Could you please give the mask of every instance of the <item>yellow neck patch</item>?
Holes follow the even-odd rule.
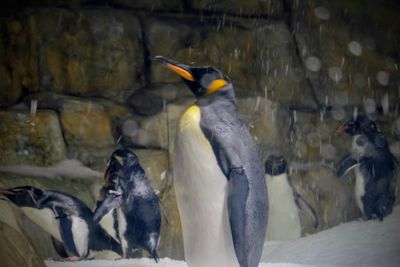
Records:
[[[212,81],[208,87],[207,90],[206,95],[208,95],[212,94],[216,92],[222,88],[226,86],[227,83],[228,82],[222,79],[217,79],[213,81]]]
[[[200,120],[201,116],[200,109],[197,105],[193,105],[187,109],[182,116],[180,120],[179,126],[180,130],[191,128],[199,127]]]

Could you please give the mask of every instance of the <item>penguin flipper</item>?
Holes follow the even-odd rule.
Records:
[[[339,163],[336,168],[336,174],[338,177],[342,177],[343,176],[349,171],[360,164],[360,160],[355,159],[352,155],[348,154],[350,155],[346,155]]]
[[[246,237],[246,222],[244,218],[246,218],[245,209],[246,211],[246,203],[249,192],[249,187],[248,180],[242,168],[235,168],[231,170],[229,177],[228,194],[228,208],[229,218],[234,247],[237,258],[241,266],[248,266],[249,247],[248,240]]]
[[[120,243],[118,242],[105,231],[100,225],[96,225],[94,228],[92,235],[93,235],[91,239],[90,240],[90,249],[97,250],[95,251],[107,250],[111,250],[115,252],[120,255],[122,255],[122,248]]]
[[[79,253],[75,245],[72,230],[72,222],[68,215],[60,208],[54,208],[55,212],[56,215],[57,213],[56,219],[60,221],[59,222],[60,234],[64,245],[71,254],[78,257],[85,256],[87,255],[79,255]]]
[[[63,258],[67,258],[68,256],[68,254],[62,242],[56,239],[55,237],[51,236],[52,243],[55,250],[59,256]]]
[[[294,192],[295,197],[295,201],[298,207],[302,210],[306,212],[310,217],[312,219],[313,225],[314,228],[318,228],[319,224],[319,220],[313,208],[301,197],[298,193]]]
[[[121,205],[123,201],[122,199],[122,195],[119,195],[109,194],[104,200],[96,209],[93,216],[93,220],[94,224],[98,224],[103,217],[110,212]]]

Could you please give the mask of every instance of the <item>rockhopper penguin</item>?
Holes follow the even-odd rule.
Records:
[[[386,216],[391,213],[395,201],[396,171],[397,162],[393,154],[390,152],[388,144],[384,136],[375,123],[363,114],[360,114],[339,126],[336,132],[341,133],[345,132],[353,137],[351,152],[342,159],[337,167],[337,176],[342,176],[354,168],[356,177],[354,193],[357,204],[365,219],[371,219],[378,218],[381,220]]]
[[[179,75],[196,97],[197,101],[187,109],[180,120],[176,138],[173,174],[178,206],[182,225],[185,255],[189,267],[207,266],[230,267],[238,266],[245,267],[254,267],[258,266],[262,251],[267,224],[268,204],[267,190],[262,166],[257,149],[247,128],[240,118],[236,106],[233,85],[227,77],[220,71],[212,67],[193,67],[179,63],[162,56],[158,56],[154,59]]]
[[[158,196],[154,192],[146,175],[139,162],[138,158],[134,153],[127,149],[117,149],[112,155],[105,176],[108,179],[104,182],[109,192],[105,192],[101,204],[98,205],[93,218],[95,223],[99,223],[105,215],[112,213],[115,209],[117,216],[117,234],[122,246],[123,254],[123,258],[130,258],[135,256],[135,252],[139,249],[145,249],[152,256],[155,261],[158,261],[157,249],[159,241],[159,237],[161,221],[160,205]]]
[[[64,246],[72,256],[68,259],[73,260],[86,259],[91,251],[111,250],[121,255],[121,246],[100,227],[94,226],[92,220],[93,214],[89,207],[80,200],[73,196],[66,193],[49,190],[44,190],[30,186],[20,186],[13,188],[0,190],[0,194],[5,197],[21,209],[26,216],[42,228],[52,236],[53,243],[60,256],[67,257]]]

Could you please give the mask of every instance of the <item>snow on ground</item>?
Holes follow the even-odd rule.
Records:
[[[144,258],[140,259],[131,259],[129,260],[125,259],[112,261],[106,260],[101,260],[83,261],[75,263],[69,262],[62,262],[46,261],[47,267],[187,267],[186,263],[182,261],[178,261],[167,258],[160,259],[159,263],[155,263],[154,260]],[[302,265],[286,263],[261,263],[258,267],[314,267],[309,265]],[[209,266],[212,267],[219,267],[217,266]]]
[[[381,222],[376,220],[372,221],[355,221],[343,224],[316,234],[295,240],[282,242],[268,242],[264,248],[264,254],[262,260],[267,263],[261,263],[259,267],[300,267],[323,266],[335,267],[340,266],[376,266],[383,267],[400,266],[400,205],[394,209],[394,213],[387,217]],[[157,264],[153,260],[147,259],[115,260],[117,261],[101,260],[83,261],[74,263],[68,262],[45,261],[48,267],[187,267],[186,263],[165,258]]]
[[[0,171],[19,175],[30,176],[34,176],[52,178],[68,177],[71,178],[85,178],[96,177],[101,178],[103,177],[103,173],[93,170],[83,165],[83,163],[75,159],[69,159],[60,162],[54,166],[48,167],[42,167],[27,165],[18,165],[6,166],[0,165]]]

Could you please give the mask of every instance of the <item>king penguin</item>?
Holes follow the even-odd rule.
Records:
[[[185,258],[189,267],[233,267],[237,266],[246,267],[254,267],[259,265],[267,225],[268,203],[267,189],[262,166],[257,149],[246,126],[239,117],[236,106],[233,86],[229,79],[220,71],[212,67],[193,67],[179,63],[162,56],[158,56],[154,59],[179,75],[184,81],[198,100],[184,112],[180,120],[175,143],[175,154],[173,170],[174,174],[174,183],[183,232]]]
[[[306,212],[312,220],[314,228],[318,228],[319,223],[318,219],[313,209],[309,205],[293,188],[290,182],[288,174],[288,168],[286,160],[281,156],[270,155],[267,160],[265,166],[266,175],[265,176],[269,192],[268,196],[269,200],[269,206],[268,227],[266,240],[278,240],[283,241],[296,239],[301,237],[302,231],[301,222],[299,214],[299,208]]]
[[[24,214],[35,223],[51,235],[54,246],[59,254],[64,257],[68,256],[63,248],[65,247],[72,256],[67,259],[72,260],[80,260],[88,257],[90,252],[107,250],[111,250],[121,255],[121,248],[118,243],[114,240],[101,228],[97,227],[93,227],[93,214],[89,207],[80,200],[71,195],[61,192],[49,190],[44,190],[30,186],[21,186],[0,191],[1,194],[21,209]]]
[[[365,219],[373,219],[378,218],[381,220],[391,213],[395,201],[396,171],[397,161],[394,156],[390,151],[388,144],[384,136],[375,123],[366,116],[362,114],[358,114],[353,118],[342,124],[337,129],[338,133],[346,133],[353,136],[352,145],[350,153],[341,160],[337,167],[337,174],[339,177],[343,176],[352,169],[354,169],[356,178],[354,190],[354,193],[357,204]]]
[[[99,223],[103,217],[116,212],[117,234],[121,244],[124,258],[128,258],[135,257],[138,249],[145,249],[152,257],[156,261],[158,261],[157,249],[159,242],[159,237],[161,222],[160,202],[158,197],[153,190],[147,177],[139,162],[138,158],[134,153],[127,149],[117,149],[111,156],[110,161],[105,176],[105,191],[103,191],[104,197],[95,212],[93,219],[95,223]]]

